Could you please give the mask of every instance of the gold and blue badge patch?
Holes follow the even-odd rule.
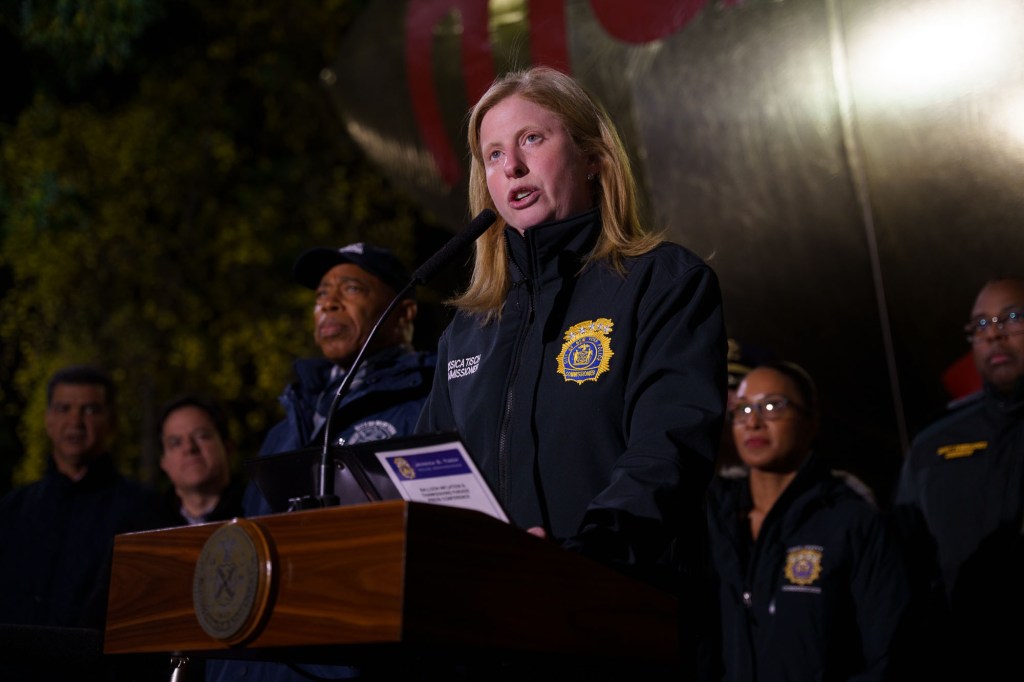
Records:
[[[788,581],[793,585],[806,586],[813,584],[820,577],[822,564],[823,548],[818,546],[799,546],[788,549],[784,574]]]
[[[600,375],[608,371],[610,366],[610,360],[613,355],[610,344],[610,336],[614,323],[609,318],[600,318],[596,320],[581,322],[570,327],[564,334],[565,341],[556,360],[559,374],[563,375],[566,382],[574,381],[580,384],[586,381],[596,381]]]
[[[393,465],[401,476],[406,479],[415,479],[417,475],[415,470],[408,461],[403,457],[397,457],[393,459]]]

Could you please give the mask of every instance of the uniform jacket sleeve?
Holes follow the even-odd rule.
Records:
[[[577,536],[566,539],[566,546],[596,557],[633,566],[663,565],[679,547],[698,548],[706,530],[703,501],[719,439],[725,403],[727,347],[718,279],[710,268],[703,264],[691,267],[665,283],[655,282],[637,306],[638,323],[625,399],[626,448],[616,462],[609,485],[591,501]]]

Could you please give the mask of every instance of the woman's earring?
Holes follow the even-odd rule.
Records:
[[[595,176],[595,174],[593,173],[589,173],[587,176],[587,180],[591,182],[594,180]]]

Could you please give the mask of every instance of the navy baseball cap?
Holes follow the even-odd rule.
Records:
[[[389,249],[359,242],[336,249],[321,247],[308,250],[298,257],[293,266],[293,278],[301,285],[314,290],[318,287],[322,278],[329,270],[338,265],[348,263],[355,265],[377,277],[393,289],[397,293],[403,290],[411,281],[411,277],[404,265]],[[410,287],[403,297],[414,298],[414,288]]]

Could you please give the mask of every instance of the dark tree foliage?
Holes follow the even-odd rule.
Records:
[[[146,480],[158,481],[154,417],[160,402],[182,390],[214,393],[231,408],[240,460],[254,454],[268,426],[282,415],[276,399],[297,356],[318,354],[311,337],[311,294],[290,282],[291,261],[306,247],[369,240],[391,246],[410,263],[416,261],[416,231],[438,230],[410,201],[388,185],[348,139],[318,74],[335,59],[335,47],[364,2],[339,0],[313,3],[180,0],[26,0],[5,3],[0,28],[12,88],[0,111],[0,376],[3,464],[16,485],[39,476],[49,451],[43,428],[46,378],[61,364],[92,361],[111,369],[120,385],[120,434],[116,451],[124,469]]]

